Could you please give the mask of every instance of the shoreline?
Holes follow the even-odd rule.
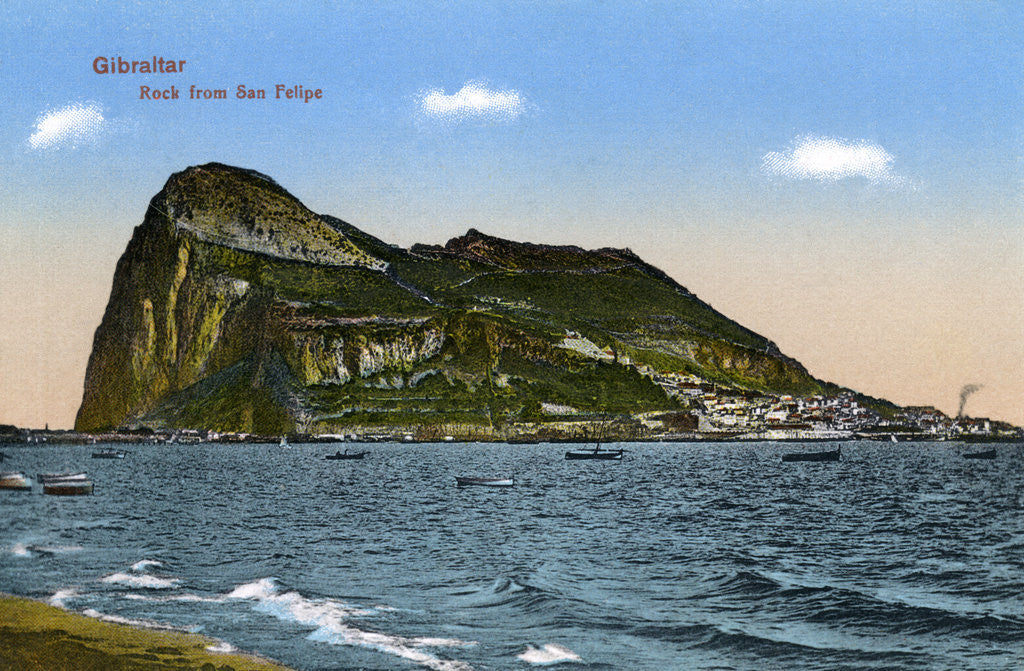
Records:
[[[229,447],[243,445],[276,445],[280,438],[257,437],[251,440],[207,440],[184,442],[170,442],[132,437],[104,437],[92,442],[76,438],[66,438],[52,434],[37,442],[11,441],[0,440],[0,448],[26,448],[56,446],[94,446],[107,445],[182,447],[204,445]],[[678,436],[621,439],[611,438],[601,441],[606,444],[713,444],[778,443],[782,444],[803,443],[889,443],[889,433],[876,437],[786,437]],[[379,439],[367,438],[343,441],[308,437],[289,437],[289,446],[304,445],[338,446],[343,445],[397,444],[404,445],[465,445],[469,444],[518,446],[543,444],[550,445],[593,445],[596,440],[571,438],[531,440],[474,438],[470,439],[456,438],[451,440],[437,439]],[[1024,443],[1024,437],[1012,436],[938,436],[897,434],[895,443],[984,443],[1017,444]]]
[[[76,671],[84,669],[163,671],[193,669],[200,671],[294,671],[280,663],[260,656],[231,648],[229,652],[219,652],[210,648],[231,646],[223,642],[203,635],[176,630],[151,628],[140,625],[111,622],[70,611],[30,598],[0,592],[0,667],[44,671]]]

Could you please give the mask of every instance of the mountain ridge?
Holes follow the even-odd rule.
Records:
[[[812,377],[799,362],[782,354],[774,343],[713,309],[672,278],[626,248],[587,249],[507,240],[471,229],[441,245],[416,244],[407,249],[391,245],[336,217],[314,213],[273,179],[256,171],[212,163],[175,172],[152,201],[117,265],[110,298],[94,340],[75,428],[84,430],[143,425],[273,433],[293,431],[342,431],[352,427],[442,427],[447,432],[483,431],[492,435],[563,421],[544,408],[569,408],[582,413],[609,409],[629,415],[690,409],[689,405],[654,382],[657,372],[719,383],[737,389],[784,393],[822,393],[834,387]]]

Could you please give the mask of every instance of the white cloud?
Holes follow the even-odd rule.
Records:
[[[508,122],[513,121],[525,112],[527,105],[525,97],[521,92],[512,89],[498,90],[489,88],[484,81],[472,80],[465,83],[460,90],[452,94],[447,94],[441,89],[432,89],[418,95],[420,114],[426,117],[452,122],[476,119],[480,120]]]
[[[28,139],[29,146],[35,150],[63,148],[67,147],[74,148],[80,145],[95,143],[104,132],[107,122],[99,105],[92,103],[73,103],[60,108],[54,108],[40,114],[35,123],[35,130]]]
[[[762,170],[766,173],[793,179],[833,181],[854,177],[863,177],[875,182],[899,185],[906,183],[906,179],[893,171],[894,157],[881,146],[864,140],[851,141],[832,137],[804,136],[797,139],[790,150],[782,152],[769,152],[762,157]]]

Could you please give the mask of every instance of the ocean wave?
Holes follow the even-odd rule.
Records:
[[[364,647],[400,657],[437,671],[471,671],[471,667],[464,662],[439,658],[422,648],[473,646],[476,642],[467,642],[456,639],[429,637],[408,637],[361,630],[348,624],[345,620],[350,617],[370,615],[373,611],[348,605],[329,599],[309,599],[294,591],[282,591],[272,577],[237,586],[225,598],[254,601],[257,610],[274,616],[281,620],[311,627],[315,629],[307,636],[308,640],[335,645],[344,645]]]
[[[984,637],[994,637],[998,640],[1024,640],[1024,616],[1019,593],[1013,594],[1013,602],[1001,601],[978,603],[950,594],[915,594],[907,591],[887,588],[873,590],[867,593],[868,598],[898,607],[909,609],[920,616],[916,623],[921,626],[978,635]]]
[[[146,572],[151,568],[163,566],[163,563],[157,560],[144,559],[137,562],[130,567],[130,570],[137,572]]]
[[[927,569],[922,568],[901,574],[897,578],[900,583],[918,585],[947,585],[958,587],[975,578],[975,573],[966,568],[948,569],[944,570],[939,568]]]
[[[864,641],[848,635],[824,636],[822,631],[809,630],[803,633],[782,629],[772,632],[735,626],[718,626],[709,628],[709,632],[698,641],[689,646],[693,649],[702,649],[737,653],[762,659],[772,659],[778,662],[788,659],[801,659],[810,651],[828,654],[832,664],[845,664],[859,662],[884,662],[892,667],[907,668],[906,663],[914,661],[921,662],[919,653],[901,650],[863,648],[861,643],[876,644],[870,639]]]
[[[649,639],[681,645],[690,650],[705,650],[730,656],[737,655],[762,659],[774,659],[778,665],[782,660],[806,658],[807,654],[824,655],[838,663],[888,662],[887,668],[905,668],[908,661],[919,660],[919,652],[893,648],[891,639],[863,636],[841,630],[798,622],[768,625],[730,620],[726,622],[693,623],[672,625],[650,622],[630,629],[630,635],[643,639]],[[774,664],[763,668],[777,668]]]
[[[48,600],[48,604],[61,608],[66,608],[66,601],[75,597],[78,596],[78,592],[69,588],[70,589],[57,590]]]
[[[553,665],[563,663],[573,663],[582,662],[581,657],[567,648],[556,644],[548,643],[539,648],[528,645],[524,651],[516,657],[525,662],[536,665]]]
[[[537,586],[529,583],[524,580],[507,577],[498,577],[488,587],[457,592],[454,596],[465,597],[467,608],[488,608],[512,606],[518,611],[529,613],[551,613],[558,608],[563,608],[568,604],[578,600],[559,594],[551,589]]]
[[[112,574],[104,577],[100,580],[105,583],[119,584],[134,588],[147,589],[171,589],[176,587],[181,581],[176,578],[167,578],[145,574],[132,574],[120,572]]]
[[[876,589],[834,583],[818,578],[774,572],[739,571],[713,580],[714,588],[690,598],[746,602],[755,597],[762,605],[760,610],[776,610],[785,619],[854,631],[866,629],[901,635],[930,635],[939,636],[953,634],[992,641],[1007,641],[1024,636],[1024,619],[1021,614],[1019,596],[1003,594],[1001,599],[980,602],[949,594],[907,589],[881,588]]]
[[[773,595],[783,595],[791,597],[812,593],[828,587],[822,585],[797,583],[780,574],[772,574],[749,570],[743,570],[721,576],[714,580],[715,588],[705,593],[698,595],[692,598],[723,597],[765,597]]]

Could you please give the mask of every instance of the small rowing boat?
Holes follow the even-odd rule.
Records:
[[[83,481],[87,479],[86,472],[62,472],[60,473],[41,473],[37,474],[37,478],[38,482],[43,483],[50,481]]]
[[[565,454],[565,459],[570,460],[613,460],[617,461],[622,459],[624,453],[624,449],[612,450],[600,449],[596,448],[592,450],[568,451]]]
[[[0,489],[24,491],[31,489],[31,485],[26,475],[21,472],[0,472]]]
[[[37,476],[43,490],[43,494],[63,496],[84,495],[89,495],[93,493],[94,485],[87,477],[86,472],[64,472],[60,473],[41,473]]]
[[[109,448],[110,449],[105,449],[92,453],[92,458],[97,459],[97,458],[108,459],[123,459],[127,455],[126,451]]]
[[[462,477],[456,476],[457,486],[479,486],[502,487],[510,487],[514,486],[514,478],[510,478]]]
[[[84,479],[70,479],[68,480],[52,480],[42,482],[43,494],[48,495],[66,496],[87,495],[93,494],[94,486],[92,482]]]
[[[990,460],[996,458],[996,452],[995,448],[991,448],[991,449],[983,451],[971,453],[967,453],[962,456],[967,459],[983,459]]]

